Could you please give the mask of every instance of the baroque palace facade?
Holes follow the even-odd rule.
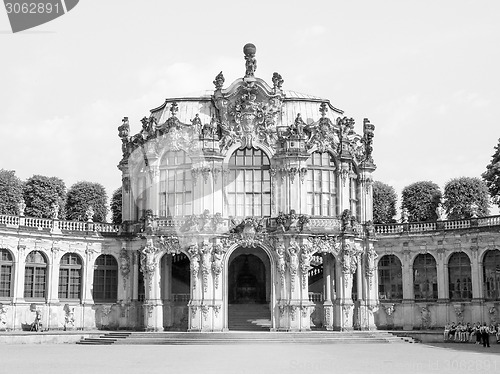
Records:
[[[413,224],[372,225],[372,174],[376,169],[372,156],[374,126],[365,118],[361,135],[355,132],[354,122],[325,99],[283,90],[283,78],[274,72],[270,85],[256,76],[255,45],[245,45],[245,76],[226,87],[222,72],[214,78],[215,91],[200,96],[168,99],[142,120],[142,131],[131,137],[127,116],[119,128],[123,156],[118,166],[122,173],[122,225],[93,223],[91,210],[86,223],[24,217],[22,206],[18,216],[0,216],[0,330],[28,328],[38,315],[44,329],[143,329],[147,330],[222,331],[245,328],[239,321],[245,314],[272,331],[306,331],[316,328],[335,330],[390,328],[433,328],[455,320],[486,321],[495,320],[499,306],[500,264],[500,217]]]

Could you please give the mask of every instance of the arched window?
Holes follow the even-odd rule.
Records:
[[[118,265],[116,259],[110,255],[100,255],[96,260],[94,269],[93,290],[93,297],[95,302],[116,302],[117,298],[118,276]]]
[[[307,210],[308,214],[318,216],[336,216],[336,188],[335,165],[331,158],[330,154],[326,152],[322,153],[314,152],[308,160],[307,183],[306,187],[307,193]]]
[[[483,282],[484,298],[488,300],[500,300],[500,250],[488,250],[484,256],[483,265]]]
[[[11,297],[12,293],[12,283],[13,265],[13,261],[11,253],[6,249],[0,249],[0,298],[7,298]]]
[[[192,178],[191,171],[192,167],[190,159],[184,151],[172,151],[168,152],[163,156],[160,169],[159,213],[161,217],[186,216],[192,214],[192,202],[193,198],[192,191]]]
[[[436,259],[430,254],[419,254],[415,259],[413,265],[414,298],[417,300],[437,300],[438,296],[437,274]]]
[[[82,265],[80,257],[73,253],[68,253],[61,258],[59,274],[59,282],[58,297],[61,299],[81,299],[81,287]]]
[[[384,255],[380,260],[378,264],[379,284],[379,299],[384,300],[400,300],[403,298],[402,283],[402,268],[401,263],[398,257],[394,255]]]
[[[449,298],[452,300],[470,300],[472,297],[471,270],[470,258],[463,252],[455,252],[450,258],[448,263],[449,281]]]
[[[270,165],[269,159],[263,151],[251,148],[253,149],[244,149],[235,151],[232,155],[229,161],[229,181],[226,186],[227,196],[228,215],[239,217],[258,216],[270,216],[271,212],[271,186],[269,169]]]
[[[41,251],[32,251],[27,255],[26,260],[25,272],[24,293],[24,298],[46,298],[47,263],[45,256]]]

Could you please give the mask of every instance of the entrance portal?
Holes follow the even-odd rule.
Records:
[[[270,275],[270,262],[266,253],[260,249],[254,248],[238,248],[232,254],[229,261],[228,284],[228,326],[230,330],[269,330],[271,326],[270,313],[269,307],[271,282]]]

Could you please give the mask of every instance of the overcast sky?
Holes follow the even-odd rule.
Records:
[[[140,130],[140,120],[167,98],[215,88],[211,82],[222,69],[227,85],[245,74],[242,46],[250,41],[257,46],[257,76],[269,81],[275,70],[283,76],[285,89],[323,97],[355,119],[357,132],[362,134],[362,118],[367,117],[376,126],[373,156],[378,167],[374,178],[392,185],[399,194],[404,186],[419,180],[432,180],[442,187],[451,178],[463,176],[479,177],[489,162],[500,137],[500,1],[269,1],[220,1],[84,0],[65,16],[27,31],[12,35],[6,12],[0,9],[0,140],[0,168],[15,170],[22,180],[36,174],[61,177],[68,187],[81,180],[103,183],[109,195],[121,184],[121,175],[116,166],[121,159],[121,145],[117,130],[124,116],[129,116],[132,134]]]

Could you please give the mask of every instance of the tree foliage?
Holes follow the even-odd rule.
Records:
[[[0,214],[15,215],[19,214],[19,209],[18,205],[21,201],[23,197],[23,184],[21,180],[15,175],[15,171],[9,170],[0,169]]]
[[[58,218],[63,219],[65,218],[64,206],[65,204],[66,192],[65,182],[61,179],[56,177],[48,177],[40,175],[34,175],[27,180],[23,187],[23,196],[26,204],[25,215],[28,216],[44,218],[53,218],[54,214],[54,205],[57,204],[58,208]]]
[[[463,177],[455,178],[446,183],[444,191],[444,206],[448,215],[448,219],[466,219],[471,218],[474,214],[477,216],[486,216],[489,212],[489,198],[488,189],[484,181],[479,178]]]
[[[122,188],[120,187],[114,191],[111,200],[112,224],[121,224],[122,222]]]
[[[402,209],[406,209],[408,213],[408,220],[412,222],[435,221],[437,218],[436,209],[440,202],[442,195],[441,191],[438,185],[430,181],[419,181],[405,187],[402,192]]]
[[[395,222],[394,217],[396,214],[396,206],[397,196],[395,191],[393,187],[379,181],[375,181],[373,185],[373,219],[374,223],[388,223]]]
[[[81,181],[72,185],[67,194],[66,209],[67,219],[72,220],[87,221],[87,211],[91,206],[94,212],[93,219],[94,222],[106,222],[106,217],[108,212],[107,201],[107,195],[105,189],[101,184],[92,182]]]
[[[482,177],[485,182],[488,189],[493,202],[500,207],[500,138],[498,141],[498,145],[494,147],[495,151],[490,162],[486,167],[486,171],[482,175]]]

